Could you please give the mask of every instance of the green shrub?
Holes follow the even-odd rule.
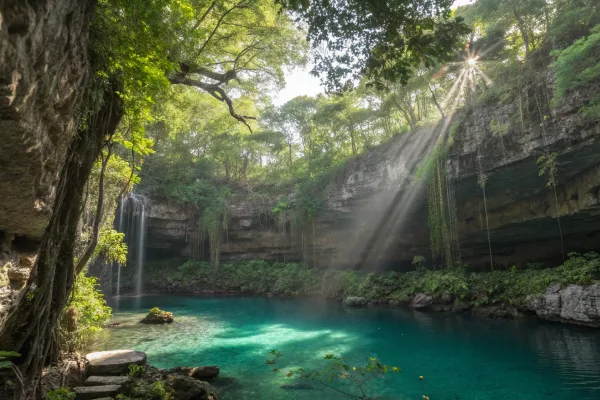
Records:
[[[74,351],[80,349],[91,342],[101,330],[103,325],[109,321],[112,315],[112,310],[106,303],[103,295],[98,288],[97,278],[87,276],[83,273],[78,275],[75,281],[72,297],[61,320],[60,335],[61,345],[65,351]]]
[[[133,377],[138,377],[136,378],[142,377],[145,371],[145,367],[142,365],[135,364],[131,364],[128,366],[128,370],[129,368],[128,376]]]
[[[76,395],[70,388],[66,387],[61,387],[57,389],[46,393],[45,395],[45,399],[48,400],[70,400],[75,399]]]

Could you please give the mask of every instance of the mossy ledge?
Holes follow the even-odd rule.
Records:
[[[327,270],[310,268],[301,264],[268,263],[264,261],[253,261],[223,264],[214,274],[209,263],[187,261],[182,264],[176,260],[148,263],[145,273],[145,288],[150,291],[162,293],[208,294],[223,293],[302,296],[307,295],[343,300],[349,297],[361,298],[361,305],[378,305],[387,304],[395,306],[412,305],[415,295],[424,294],[431,297],[431,302],[427,306],[418,308],[438,311],[471,312],[492,317],[513,317],[525,314],[536,314],[539,318],[595,327],[600,327],[600,255],[594,252],[583,254],[571,253],[569,259],[559,267],[540,269],[534,264],[525,269],[512,268],[508,270],[489,272],[469,272],[465,269],[437,270],[405,272],[365,273],[348,270]],[[123,289],[132,288],[132,271],[127,270],[122,278]]]

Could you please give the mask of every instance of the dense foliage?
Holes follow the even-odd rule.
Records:
[[[358,79],[365,74],[371,83],[380,88],[386,87],[387,82],[407,83],[417,68],[435,65],[453,58],[455,49],[461,37],[469,31],[460,18],[452,19],[450,10],[453,0],[414,1],[406,0],[395,1],[381,0],[369,1],[351,0],[325,1],[280,0],[281,3],[299,13],[299,19],[308,26],[308,38],[314,49],[327,44],[328,51],[316,51],[314,73],[320,75],[328,88],[339,89],[345,86],[352,86],[351,79]]]
[[[536,264],[528,264],[522,268],[512,267],[508,270],[489,273],[469,272],[464,267],[447,270],[428,270],[421,268],[417,271],[404,273],[392,272],[366,274],[349,270],[323,270],[293,263],[268,263],[264,261],[251,261],[222,264],[216,279],[212,280],[212,270],[209,263],[171,260],[149,263],[144,274],[146,287],[166,292],[182,293],[221,292],[298,295],[315,295],[339,299],[356,296],[375,303],[408,303],[416,293],[427,293],[439,299],[444,295],[450,295],[455,302],[461,302],[469,306],[481,306],[495,304],[504,304],[525,307],[528,296],[543,293],[551,285],[590,284],[600,279],[600,255],[594,252],[585,254],[571,253],[563,265],[553,268],[541,268]],[[124,287],[133,287],[133,273],[123,276]]]
[[[60,344],[63,349],[71,352],[82,348],[90,343],[101,329],[110,319],[112,315],[112,310],[106,303],[102,294],[98,289],[97,278],[85,276],[85,274],[80,274],[76,279],[72,295],[64,313],[60,328]]]

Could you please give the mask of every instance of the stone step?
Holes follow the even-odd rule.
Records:
[[[131,381],[131,377],[127,376],[90,376],[85,380],[84,386],[95,386],[118,385],[122,385],[127,383]]]
[[[147,358],[145,353],[133,350],[115,350],[111,351],[107,351],[91,353],[86,355],[86,360],[88,361],[91,375],[101,376],[112,375],[120,375],[128,373],[130,364],[145,365]]]
[[[76,395],[75,400],[89,400],[107,398],[113,397],[117,395],[121,389],[121,385],[107,385],[103,386],[90,386],[78,387],[72,388]]]

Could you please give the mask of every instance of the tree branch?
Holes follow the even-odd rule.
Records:
[[[242,0],[231,8],[223,13],[212,31],[209,36],[196,53],[196,56],[199,56],[206,47],[215,34],[225,18],[229,14],[236,9],[246,8],[246,5],[243,4],[247,2],[247,0]]]
[[[214,7],[216,4],[217,0],[214,0],[209,6],[205,12],[194,26],[192,29],[192,31],[196,30],[206,18],[210,12]]]
[[[185,75],[179,75],[168,79],[173,84],[182,84],[199,88],[205,91],[218,100],[227,104],[230,115],[240,122],[242,122],[249,130],[252,134],[252,129],[247,120],[255,120],[256,117],[239,114],[235,112],[232,101],[223,89],[217,84],[210,84],[197,80],[187,78]]]

